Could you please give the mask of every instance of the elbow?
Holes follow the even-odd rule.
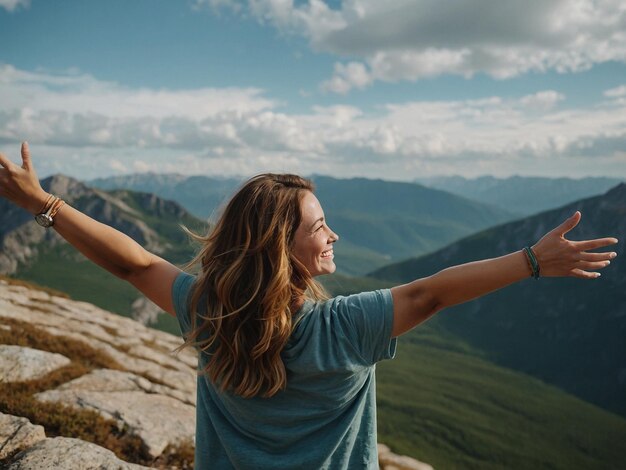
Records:
[[[131,282],[132,284],[132,279],[136,272],[126,269],[120,269],[115,272],[112,271],[113,274],[120,279],[124,281]]]
[[[143,273],[151,267],[154,261],[154,256],[148,255],[132,266],[120,267],[118,268],[118,272],[114,274],[121,279],[130,283],[134,285],[134,280],[138,278]]]
[[[443,309],[445,306],[441,298],[437,294],[435,290],[431,289],[428,282],[428,278],[422,279],[418,289],[413,296],[413,311],[418,312],[419,318],[419,324],[425,321]]]
[[[439,299],[432,295],[426,295],[421,306],[422,310],[419,311],[424,312],[424,320],[425,320],[433,316],[442,310],[445,306],[441,303]]]

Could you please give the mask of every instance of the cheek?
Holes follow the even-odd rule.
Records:
[[[310,244],[305,242],[301,242],[296,245],[293,250],[293,255],[300,261],[306,263],[307,260],[311,258],[311,251]]]

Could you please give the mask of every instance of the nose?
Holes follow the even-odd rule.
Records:
[[[339,235],[337,234],[329,228],[330,232],[331,243],[335,243],[339,239]]]

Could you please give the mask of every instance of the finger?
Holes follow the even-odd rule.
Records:
[[[21,150],[21,154],[23,163],[22,168],[26,170],[30,170],[32,169],[32,165],[30,151],[29,146],[27,142],[22,142]]]
[[[559,234],[564,235],[573,229],[579,222],[581,218],[581,213],[577,210],[571,217],[566,220],[560,225],[553,230],[557,231]]]
[[[601,276],[601,274],[597,272],[591,272],[585,271],[581,269],[574,269],[570,272],[572,276],[584,279],[593,279],[597,278]]]
[[[618,243],[618,239],[610,237],[605,238],[572,242],[578,250],[582,251],[586,251],[612,245]]]
[[[606,261],[587,262],[589,261],[580,261],[576,264],[577,268],[585,270],[598,270],[606,267],[611,264],[609,260],[604,260]]]
[[[581,252],[578,259],[582,261],[600,261],[614,259],[617,255],[617,253],[613,252],[591,253]]]
[[[2,168],[10,169],[10,168],[13,164],[4,154],[0,153],[0,166],[4,167]]]

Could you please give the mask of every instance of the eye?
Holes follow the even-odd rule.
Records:
[[[323,224],[318,227],[318,228],[313,231],[316,232],[317,232],[322,229],[324,225]]]

